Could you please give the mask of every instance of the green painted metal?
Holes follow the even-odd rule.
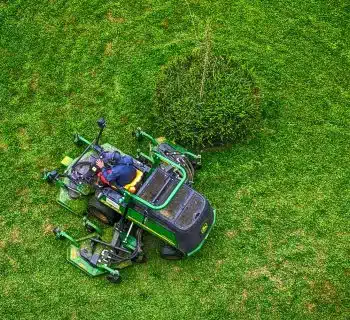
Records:
[[[187,180],[187,174],[185,170],[182,166],[161,154],[157,149],[159,142],[154,138],[140,129],[136,130],[136,137],[140,138],[144,137],[150,140],[150,151],[148,156],[138,150],[138,154],[145,158],[152,164],[151,173],[163,162],[169,164],[178,170],[181,174],[181,178],[175,188],[164,202],[160,205],[156,205],[142,198],[123,189],[119,189],[123,196],[122,200],[125,205],[131,201],[141,204],[147,208],[156,211],[161,210],[168,206],[179,190]],[[84,238],[76,240],[63,231],[61,236],[67,239],[72,243],[68,251],[68,260],[85,272],[92,276],[108,273],[119,275],[119,273],[114,267],[119,269],[123,266],[108,266],[104,264],[98,265],[94,267],[81,257],[79,251],[80,248],[90,248],[90,239],[94,234],[88,236]],[[132,208],[128,208],[126,218],[138,225],[143,229],[155,235],[174,247],[178,246],[175,234],[153,219],[138,212]],[[61,190],[58,200],[59,203],[71,212],[80,214],[86,210],[88,197],[83,197],[73,200],[68,196],[67,183],[67,177],[61,181],[57,182]],[[76,140],[88,145],[82,154],[68,165],[65,171],[66,175],[70,173],[72,167],[78,160],[86,158],[95,152],[94,140],[92,143],[80,135],[76,135]],[[123,232],[121,235],[125,248],[131,251],[135,250],[137,241],[134,237]],[[167,142],[179,152],[200,163],[201,159],[200,155],[196,155],[181,147],[173,143]],[[212,225],[209,227],[204,238],[198,246],[186,256],[190,256],[200,250],[214,225],[216,220],[216,212],[214,208],[214,216]],[[124,216],[126,207],[119,204],[113,206],[104,199],[98,199]],[[103,232],[101,229],[86,218],[84,218],[84,224],[88,225],[95,229],[98,234],[102,236]],[[102,148],[107,151],[117,151],[123,154],[123,152],[109,144],[102,144]],[[78,189],[82,196],[88,195],[83,186]],[[74,207],[76,203],[81,204],[83,209]]]
[[[70,241],[74,246],[79,247],[80,247],[80,246],[77,240],[76,240],[65,232],[60,230],[60,231],[56,233],[56,238],[59,239],[65,238],[66,239]]]
[[[74,214],[78,214],[67,205],[63,202],[58,199],[57,202],[59,204],[63,207],[70,212]]]
[[[87,226],[91,228],[97,233],[102,236],[103,234],[103,232],[101,228],[92,222],[85,216],[84,215],[83,222],[83,223],[85,227]]]
[[[98,266],[93,266],[80,255],[80,250],[84,248],[91,251],[91,241],[90,239],[97,236],[97,232],[84,237],[76,240],[70,237],[76,242],[69,246],[67,254],[67,260],[72,264],[91,276],[97,276],[108,273],[115,275],[119,275],[119,271],[115,268],[120,269],[125,268],[132,263],[129,261],[122,262],[118,264],[112,264],[110,267],[102,263],[96,265]],[[131,251],[135,250],[136,246],[136,240],[134,237],[129,235],[124,246],[127,249]],[[113,232],[113,228],[106,228],[105,236],[103,240],[107,242],[111,240]],[[98,243],[95,249],[95,253],[101,253],[104,248],[100,245]],[[126,232],[123,236],[126,237]]]
[[[190,158],[194,160],[201,161],[201,155],[197,155],[189,151],[181,146],[177,145],[177,144],[170,141],[166,140],[166,144],[167,142],[168,144],[179,152],[183,154],[188,156]]]
[[[153,220],[153,219],[145,217],[144,215],[138,212],[131,208],[129,208],[127,214],[126,218],[134,222],[145,230],[155,235],[170,244],[177,247],[177,243],[175,234]]]
[[[212,224],[207,231],[206,235],[199,245],[193,250],[191,252],[187,253],[187,256],[190,256],[194,254],[200,250],[204,244],[204,243],[216,222],[216,209],[213,209],[213,222]]]
[[[111,274],[114,275],[118,275],[119,277],[119,271],[115,269],[113,269],[109,267],[105,264],[101,264],[97,267],[99,267],[99,269],[101,269],[105,270]]]
[[[67,260],[75,266],[91,276],[98,276],[104,274],[105,274],[109,271],[104,268],[98,268],[94,267],[91,265],[84,259],[80,256],[80,248],[76,246],[72,245],[68,248],[68,251]]]
[[[130,251],[134,251],[136,249],[137,243],[137,239],[129,234],[128,236],[126,232],[121,232],[120,236],[123,243],[123,247],[130,250]]]
[[[91,143],[91,142],[86,139],[82,136],[80,135],[76,135],[76,138],[80,141],[88,145],[92,144]]]
[[[119,213],[123,215],[124,215],[124,208],[115,202],[110,201],[110,200],[108,201],[106,196],[104,195],[102,195],[102,196],[98,198],[98,200],[107,206]]]
[[[154,160],[153,157],[149,156],[142,152],[138,149],[137,152],[137,157],[142,157],[146,159],[151,163],[154,164]]]
[[[135,135],[137,139],[139,139],[143,137],[144,137],[150,140],[153,145],[155,146],[159,144],[157,140],[153,137],[145,132],[140,129],[142,128],[137,128],[135,132]]]
[[[56,185],[59,187],[65,187],[65,183],[61,180],[56,180]]]
[[[123,200],[126,204],[132,200],[141,204],[152,210],[158,211],[163,209],[168,206],[187,179],[187,174],[183,167],[171,160],[167,158],[155,150],[155,148],[150,148],[150,156],[140,153],[143,156],[151,162],[153,169],[157,168],[160,162],[164,162],[171,165],[181,172],[182,177],[177,185],[166,200],[161,205],[155,205],[136,195],[122,189],[120,190],[124,195]],[[159,237],[171,245],[176,246],[177,244],[175,234],[162,226],[151,219],[146,218],[141,214],[133,210],[129,209],[128,218],[136,223],[148,231]],[[150,140],[153,145],[158,145],[159,143],[151,136],[141,130],[138,131],[139,137],[143,136]],[[122,206],[115,207],[108,203],[105,199],[101,198],[100,201],[101,201],[123,215],[124,211]],[[66,203],[70,200],[59,202],[66,208],[72,212],[77,212]],[[92,143],[78,134],[79,141],[91,146]],[[108,144],[101,145],[106,150],[116,150],[120,152],[121,151]],[[183,153],[188,151],[176,145],[172,144],[176,149]],[[86,157],[93,153],[93,150],[85,154]],[[198,157],[191,153],[187,153],[194,158]],[[72,165],[67,168],[66,172],[70,171]]]
[[[183,184],[187,181],[187,174],[184,168],[178,164],[171,160],[165,157],[155,150],[151,148],[150,151],[151,157],[148,156],[142,153],[140,154],[150,160],[153,164],[152,167],[153,171],[159,164],[161,160],[171,165],[177,169],[182,173],[182,177],[180,181],[163,204],[157,206],[151,203],[136,195],[131,193],[126,190],[121,189],[121,191],[124,195],[124,199],[126,202],[131,198],[136,201],[144,205],[148,208],[154,210],[159,210],[163,209],[168,206],[168,205],[174,197]],[[159,144],[156,139],[151,136],[143,131],[139,127],[136,131],[136,137],[146,137],[151,141],[154,146]],[[79,140],[91,146],[92,146],[92,143],[81,136],[78,135]],[[195,156],[194,154],[191,155]],[[75,163],[76,161],[72,162]]]

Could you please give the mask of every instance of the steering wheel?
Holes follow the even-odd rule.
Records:
[[[80,161],[82,162],[78,162],[72,169],[70,175],[73,180],[79,183],[80,182],[84,182],[90,184],[91,184],[96,176],[96,169],[95,164],[89,161]]]

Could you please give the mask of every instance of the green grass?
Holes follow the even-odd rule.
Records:
[[[9,319],[345,319],[349,317],[349,265],[348,258],[350,195],[349,147],[350,127],[350,7],[347,1],[183,1],[147,1],[143,2],[95,0],[54,0],[38,2],[16,0],[0,2],[0,162],[2,166],[0,178],[0,319]],[[264,127],[256,139],[224,149],[210,150],[203,153],[204,167],[197,177],[196,188],[206,195],[218,212],[217,224],[203,249],[195,256],[179,262],[162,261],[158,254],[158,241],[150,236],[145,239],[150,262],[123,270],[124,282],[116,287],[101,278],[90,279],[65,261],[66,243],[56,241],[50,231],[51,226],[61,225],[76,235],[82,234],[81,220],[55,205],[56,189],[43,183],[40,174],[41,169],[55,167],[65,154],[76,155],[80,152],[72,144],[71,133],[78,132],[91,138],[95,132],[95,120],[102,114],[109,120],[105,139],[131,154],[137,150],[129,135],[134,127],[142,126],[152,132],[152,126],[144,119],[152,103],[156,78],[161,66],[179,54],[187,54],[198,45],[209,19],[216,50],[246,63],[255,73],[263,93]]]
[[[194,50],[191,55],[178,57],[162,67],[156,86],[155,102],[152,118],[159,133],[167,132],[167,136],[178,143],[195,150],[216,146],[220,146],[245,141],[254,135],[261,127],[261,103],[260,90],[247,67],[243,67],[236,61],[229,57],[212,54],[210,30],[208,25],[201,49]],[[163,120],[157,123],[158,118]]]

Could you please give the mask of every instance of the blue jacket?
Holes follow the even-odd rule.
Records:
[[[104,168],[102,169],[102,173],[105,179],[109,182],[113,182],[122,187],[123,186],[129,183],[135,178],[136,174],[136,169],[133,165],[133,161],[132,157],[128,156],[122,156],[115,165],[113,165],[110,169]]]

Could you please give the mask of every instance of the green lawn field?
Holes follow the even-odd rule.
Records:
[[[349,319],[349,314],[350,112],[350,3],[345,0],[278,1],[232,0],[203,1],[197,0],[170,1],[52,0],[46,1],[0,0],[0,319],[251,319]],[[91,139],[96,133],[95,120],[102,115],[109,123],[103,139],[134,155],[137,147],[131,137],[132,130],[140,126],[152,133],[152,124],[147,121],[148,110],[152,105],[156,79],[161,67],[176,56],[189,53],[200,45],[208,23],[212,29],[213,47],[217,53],[229,55],[252,68],[262,92],[263,127],[255,138],[245,143],[203,151],[203,169],[198,173],[195,187],[208,198],[217,211],[217,223],[203,249],[191,258],[173,262],[159,258],[159,241],[150,235],[145,238],[148,264],[138,265],[122,271],[123,283],[114,286],[102,278],[89,278],[65,260],[67,243],[56,241],[50,231],[58,224],[78,236],[84,233],[80,219],[55,204],[57,189],[40,180],[43,169],[56,167],[64,155],[77,156],[80,150],[72,144],[72,134],[78,132]]]

